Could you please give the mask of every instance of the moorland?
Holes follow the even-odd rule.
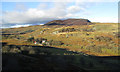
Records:
[[[120,53],[119,48],[119,42],[118,42],[120,39],[118,23],[106,23],[92,22],[86,19],[67,19],[65,20],[54,20],[47,23],[43,25],[38,25],[26,27],[14,28],[1,29],[2,31],[1,37],[2,37],[1,43],[2,43],[3,64],[3,70],[7,71],[8,70],[14,70],[14,67],[16,67],[16,70],[47,70],[55,70],[53,71],[62,70],[74,70],[78,71],[107,70],[119,70],[119,65],[120,67],[119,60]],[[10,65],[12,62],[14,65],[12,68]],[[7,65],[5,64],[8,63]]]

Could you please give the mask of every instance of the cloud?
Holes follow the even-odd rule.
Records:
[[[24,27],[31,26],[31,24],[23,24],[19,25],[15,24],[10,25],[12,24],[6,25],[7,24],[3,25],[0,27],[0,29],[3,28],[13,28]]]
[[[71,6],[68,8],[68,12],[73,13],[77,13],[81,11],[84,11],[84,8],[82,8],[79,6]]]
[[[35,24],[39,23],[43,23],[56,19],[62,19],[67,18],[74,17],[77,15],[74,13],[83,12],[84,8],[85,7],[77,5],[67,6],[69,3],[67,2],[68,3],[64,2],[60,2],[62,3],[56,2],[57,3],[53,2],[55,3],[50,3],[53,4],[53,7],[48,8],[47,6],[49,5],[43,3],[43,4],[40,3],[37,8],[29,8],[23,11],[19,11],[19,10],[23,10],[24,8],[24,6],[18,10],[10,12],[4,12],[3,15],[3,24],[31,24],[29,23],[33,24],[35,23]],[[15,7],[17,8],[21,7],[21,6],[20,4]],[[45,9],[46,8],[48,9]]]
[[[5,27],[8,26],[8,27],[14,24],[16,24],[20,26],[22,24],[42,24],[52,20],[59,19],[74,18],[80,18],[80,17],[85,15],[89,15],[90,13],[87,9],[92,6],[93,6],[95,5],[91,3],[79,2],[79,0],[74,3],[76,4],[69,4],[72,2],[50,2],[49,4],[44,2],[43,4],[42,2],[35,8],[28,8],[23,4],[25,3],[19,4],[21,3],[16,4],[15,10],[10,12],[8,11],[4,11],[2,15],[3,15],[2,22],[1,22]],[[92,21],[105,22],[110,21],[110,22],[114,20],[115,21],[118,19],[114,18],[87,18],[90,19]],[[92,0],[91,1],[92,3]],[[49,6],[50,5],[52,6]]]
[[[83,2],[118,2],[120,0],[21,0],[23,1],[19,0],[2,0],[2,2],[76,2],[74,1]]]
[[[30,26],[30,24],[25,24],[27,25],[16,25],[10,27],[13,28],[24,27]]]

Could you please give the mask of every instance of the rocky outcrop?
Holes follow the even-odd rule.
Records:
[[[54,20],[47,23],[44,25],[86,25],[93,24],[87,19],[67,19],[65,20]]]

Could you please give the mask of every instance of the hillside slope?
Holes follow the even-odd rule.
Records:
[[[44,45],[54,47],[63,48],[71,51],[80,52],[84,52],[86,54],[98,56],[116,56],[120,55],[119,46],[118,41],[120,40],[120,36],[117,35],[120,35],[116,32],[118,32],[118,24],[116,23],[92,23],[86,20],[85,21],[92,24],[88,25],[71,25],[70,24],[70,23],[72,24],[73,21],[73,23],[77,23],[77,21],[81,21],[78,19],[69,19],[65,20],[55,20],[51,22],[59,24],[65,23],[66,25],[50,25],[49,27],[49,24],[53,24],[52,23],[48,23],[48,25],[41,25],[31,26],[27,27],[15,28],[2,29],[2,41],[0,42],[5,42],[9,45],[38,45],[36,46]],[[39,43],[43,42],[41,40],[41,39],[46,40],[46,43],[44,44],[39,44]],[[33,44],[35,43],[29,39],[33,39],[33,40],[38,42],[38,44],[37,44]]]
[[[44,25],[88,25],[92,23],[87,19],[67,19],[65,20],[54,20],[47,23]]]

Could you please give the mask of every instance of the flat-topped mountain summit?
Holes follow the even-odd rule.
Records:
[[[87,25],[92,24],[91,21],[90,21],[87,19],[67,19],[65,20],[54,20],[47,23],[44,25]]]

